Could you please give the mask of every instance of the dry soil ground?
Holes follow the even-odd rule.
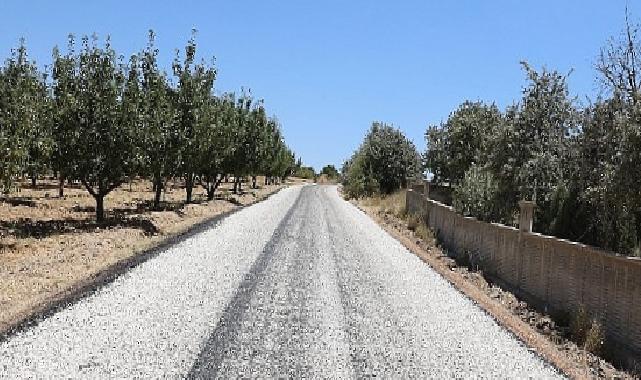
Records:
[[[24,183],[20,191],[0,198],[0,333],[4,332],[35,313],[45,309],[51,302],[79,284],[88,281],[106,268],[133,257],[161,243],[170,237],[183,233],[193,226],[216,216],[264,198],[282,187],[278,185],[263,186],[253,191],[245,182],[242,195],[231,194],[231,184],[223,183],[215,200],[207,202],[202,189],[195,190],[194,204],[184,205],[185,191],[177,184],[170,184],[167,189],[161,211],[151,211],[153,195],[150,182],[140,180],[121,186],[106,197],[107,221],[97,225],[94,220],[94,201],[84,188],[78,186],[66,187],[64,198],[58,198],[57,184],[52,181],[41,181],[34,189]]]

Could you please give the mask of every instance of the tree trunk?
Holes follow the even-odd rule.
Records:
[[[257,188],[257,176],[253,175],[255,176],[252,176],[252,188],[255,189]]]
[[[101,224],[104,220],[104,195],[103,195],[99,193],[95,196],[94,197],[96,201],[96,221]]]
[[[59,187],[58,191],[59,195],[59,198],[63,198],[64,196],[64,186],[65,178],[63,174],[61,173],[60,172],[59,181]]]
[[[186,191],[186,200],[187,204],[192,202],[193,184],[194,181],[193,174],[188,174],[186,177],[185,181]]]
[[[31,184],[32,188],[35,188],[36,186],[36,175],[35,173],[31,173]]]
[[[163,188],[161,179],[158,176],[154,181],[153,185],[155,194],[154,200],[154,204],[153,206],[156,211],[159,207],[160,201]]]

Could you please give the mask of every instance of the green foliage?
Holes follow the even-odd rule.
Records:
[[[132,65],[130,77],[137,82],[138,102],[136,108],[132,109],[132,123],[138,124],[138,143],[136,147],[140,167],[138,172],[152,179],[155,191],[154,208],[159,206],[161,191],[167,179],[172,176],[177,174],[176,163],[180,161],[180,154],[183,140],[179,127],[175,93],[170,87],[165,74],[159,70],[157,60],[158,51],[155,47],[155,34],[150,30],[148,46],[138,57],[139,72],[135,72],[136,66]]]
[[[208,199],[213,199],[215,190],[226,175],[234,174],[238,190],[242,177],[251,175],[255,183],[256,175],[266,175],[266,183],[276,183],[291,174],[295,166],[294,155],[287,146],[277,119],[267,116],[262,100],[257,102],[248,91],[238,98],[233,94],[214,96],[213,88],[217,73],[213,65],[196,59],[195,33],[186,45],[183,57],[177,54],[172,66],[174,78],[172,83],[159,68],[154,32],[150,31],[148,44],[140,53],[131,56],[126,65],[107,39],[102,45],[96,37],[84,37],[79,47],[71,34],[66,54],[54,48],[51,83],[28,60],[23,42],[0,71],[0,188],[7,191],[16,176],[27,173],[34,179],[37,174],[54,171],[60,174],[61,184],[66,180],[79,180],[96,200],[96,216],[99,221],[104,218],[104,197],[123,182],[135,176],[152,179],[156,191],[154,204],[158,206],[162,190],[167,180],[176,176],[184,178],[189,202],[195,185],[200,184],[206,191]]]
[[[343,168],[343,182],[345,190],[348,196],[356,197],[370,195],[377,193],[384,194],[389,194],[399,189],[407,186],[408,182],[419,177],[421,173],[421,159],[413,143],[405,137],[401,131],[383,123],[374,122],[360,147],[346,163]]]
[[[430,126],[426,133],[428,149],[425,155],[426,166],[434,175],[434,182],[452,184],[457,184],[464,179],[465,173],[474,163],[487,162],[487,157],[490,151],[492,138],[503,121],[502,115],[495,105],[486,105],[481,102],[474,102],[466,101],[458,109],[451,114],[446,122],[438,126]]]
[[[428,149],[424,157],[427,166],[434,176],[434,182],[454,187],[454,207],[460,212],[483,220],[508,224],[514,223],[519,200],[534,200],[537,205],[534,223],[535,231],[603,247],[620,253],[639,255],[641,235],[641,159],[641,108],[636,71],[628,68],[639,66],[641,61],[628,54],[639,49],[636,32],[627,35],[623,42],[630,45],[610,45],[600,57],[597,68],[610,92],[611,98],[601,99],[580,111],[569,94],[566,76],[545,69],[538,71],[523,63],[528,80],[521,101],[507,108],[502,117],[494,106],[487,107],[479,103],[464,102],[441,126],[428,128],[426,135]]]
[[[472,216],[485,221],[507,220],[510,215],[501,215],[501,210],[496,206],[500,204],[497,180],[489,170],[475,165],[472,165],[466,172],[460,185],[455,188],[453,199],[453,207],[460,213],[466,216]]]
[[[362,152],[357,152],[344,164],[343,171],[343,191],[348,198],[357,198],[365,196],[370,196],[380,192],[380,187],[370,167],[367,162],[367,157]]]
[[[328,177],[330,179],[335,179],[339,177],[339,173],[337,169],[336,169],[334,165],[326,165],[321,169],[320,174],[320,175],[324,175]]]
[[[25,43],[21,40],[20,46],[12,52],[12,57],[6,61],[4,68],[0,72],[0,151],[3,157],[0,161],[0,189],[8,191],[12,185],[14,177],[24,172],[29,172],[32,176],[41,170],[48,160],[51,146],[50,113],[51,106],[48,96],[45,77],[38,70],[34,62],[29,61]]]
[[[106,195],[121,184],[135,170],[135,131],[130,121],[136,110],[132,110],[132,102],[137,102],[137,84],[128,79],[128,74],[108,39],[103,46],[98,44],[97,38],[83,37],[81,49],[77,53],[72,45],[67,57],[55,62],[61,66],[54,69],[54,89],[62,98],[64,116],[74,122],[72,134],[64,135],[66,139],[62,141],[70,155],[71,162],[64,168],[68,174],[80,180],[88,191],[97,200],[96,215],[100,222],[104,217],[103,199]]]
[[[316,174],[313,168],[305,166],[300,166],[302,167],[297,168],[294,174],[295,177],[298,177],[304,179],[311,179],[311,180],[315,179],[316,175]]]
[[[179,169],[185,179],[186,193],[186,202],[192,202],[192,193],[196,178],[202,163],[202,140],[203,130],[210,127],[209,112],[212,101],[212,95],[213,87],[216,76],[216,71],[214,67],[208,65],[204,62],[196,63],[196,52],[195,31],[193,31],[192,37],[186,45],[183,60],[177,53],[173,65],[173,71],[177,81],[176,96],[176,104],[178,128],[182,137],[182,142],[179,149],[180,161]]]

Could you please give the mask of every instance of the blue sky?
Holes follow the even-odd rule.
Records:
[[[598,1],[575,0],[427,1],[338,1],[253,0],[237,1],[25,1],[1,0],[0,5],[0,57],[6,58],[21,36],[25,37],[31,56],[40,64],[49,64],[53,45],[65,46],[68,33],[111,35],[114,47],[126,56],[145,46],[148,28],[155,29],[162,60],[169,67],[175,49],[184,46],[192,28],[198,29],[198,46],[201,57],[215,56],[219,73],[217,92],[237,90],[242,86],[250,88],[257,97],[264,98],[269,111],[281,120],[288,143],[306,163],[318,169],[329,163],[339,166],[358,145],[373,120],[386,121],[399,127],[423,150],[425,126],[445,120],[449,113],[466,99],[494,101],[502,108],[518,99],[525,80],[518,61],[526,60],[538,68],[544,66],[564,72],[574,69],[569,81],[571,92],[583,99],[587,96],[594,98],[598,92],[593,65],[600,48],[623,29],[626,2],[622,0]],[[641,4],[629,1],[633,21],[641,21]]]

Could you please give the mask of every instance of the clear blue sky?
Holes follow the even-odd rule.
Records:
[[[266,100],[267,107],[282,123],[288,143],[306,163],[318,169],[329,162],[339,167],[358,145],[373,119],[398,125],[422,150],[425,145],[423,135],[427,125],[440,122],[465,99],[494,101],[502,108],[518,99],[525,78],[518,62],[525,59],[537,67],[545,66],[565,72],[574,69],[569,81],[573,95],[594,97],[597,91],[593,64],[600,49],[610,36],[617,35],[624,26],[625,0],[435,1],[371,1],[361,0],[339,1],[266,0],[224,1],[25,1],[1,0],[0,5],[0,57],[6,58],[21,36],[25,37],[32,57],[40,64],[49,64],[53,45],[65,46],[67,33],[110,35],[117,50],[126,56],[144,47],[149,27],[156,31],[162,60],[169,66],[175,48],[183,47],[193,27],[198,29],[199,55],[216,57],[219,74],[217,92],[237,90],[242,86],[251,88],[255,95]],[[629,1],[633,21],[641,21],[641,3]]]

